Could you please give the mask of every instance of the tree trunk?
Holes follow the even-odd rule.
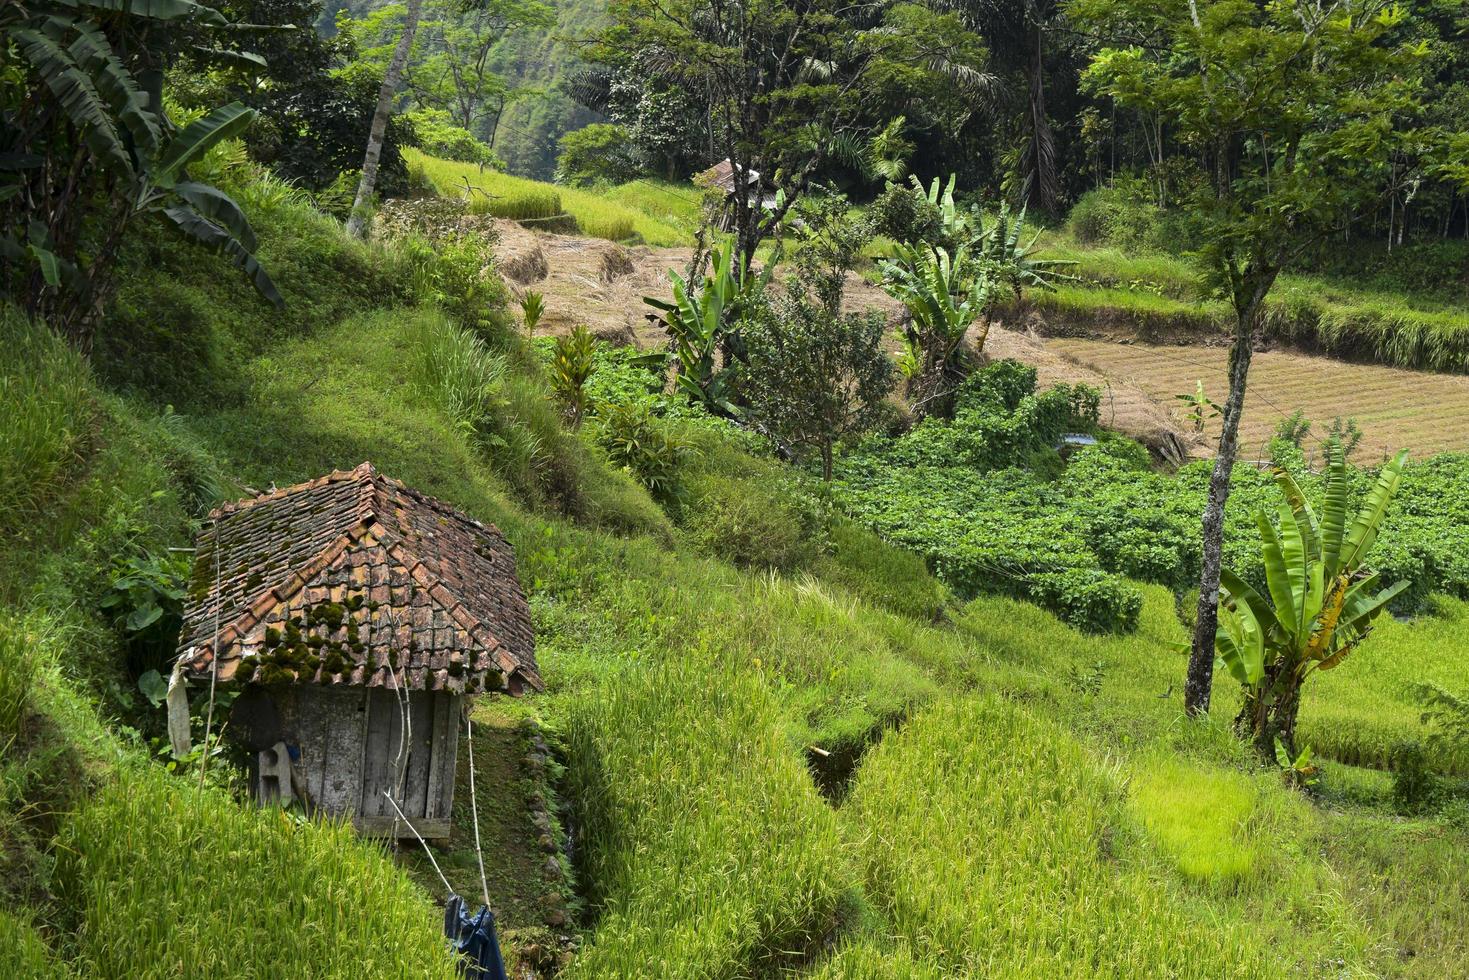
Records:
[[[347,232],[354,237],[362,237],[365,231],[365,213],[374,193],[382,147],[394,97],[411,50],[421,11],[422,0],[408,0],[405,24],[384,77],[372,122],[361,175],[352,211],[347,224]]]
[[[1245,396],[1255,323],[1268,285],[1254,288],[1245,305],[1237,310],[1236,332],[1230,354],[1230,388],[1223,414],[1223,423],[1216,459],[1209,484],[1202,524],[1203,536],[1201,579],[1194,634],[1185,690],[1185,708],[1190,716],[1207,714],[1210,702],[1218,615],[1217,605],[1222,561],[1222,545],[1225,506],[1230,492],[1232,469],[1237,453],[1238,430]]]

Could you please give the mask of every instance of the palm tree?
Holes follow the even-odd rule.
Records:
[[[1048,66],[1049,42],[1062,9],[1058,0],[937,0],[939,6],[959,14],[968,26],[986,41],[999,76],[1024,77],[1025,93],[1021,126],[1026,138],[1019,165],[1023,178],[1020,197],[1026,206],[1054,216],[1061,206],[1061,186],[1055,138],[1047,113],[1045,79]]]

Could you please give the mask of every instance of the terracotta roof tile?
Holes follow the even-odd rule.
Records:
[[[513,554],[501,532],[382,475],[368,463],[217,509],[200,537],[179,647],[197,676],[212,668],[211,644],[219,642],[219,679],[465,690],[541,688],[528,607],[516,574]]]

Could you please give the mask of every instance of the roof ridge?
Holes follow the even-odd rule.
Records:
[[[282,488],[277,488],[254,496],[220,504],[209,513],[208,518],[214,520],[250,509],[260,504],[277,500],[297,493],[348,480],[371,483],[374,478],[384,478],[376,469],[369,459],[349,470],[335,470],[323,476]]]

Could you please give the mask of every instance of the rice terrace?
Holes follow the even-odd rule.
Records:
[[[0,967],[16,978],[813,978],[1469,978],[1469,12],[1450,0],[879,0],[7,0],[0,11]]]

